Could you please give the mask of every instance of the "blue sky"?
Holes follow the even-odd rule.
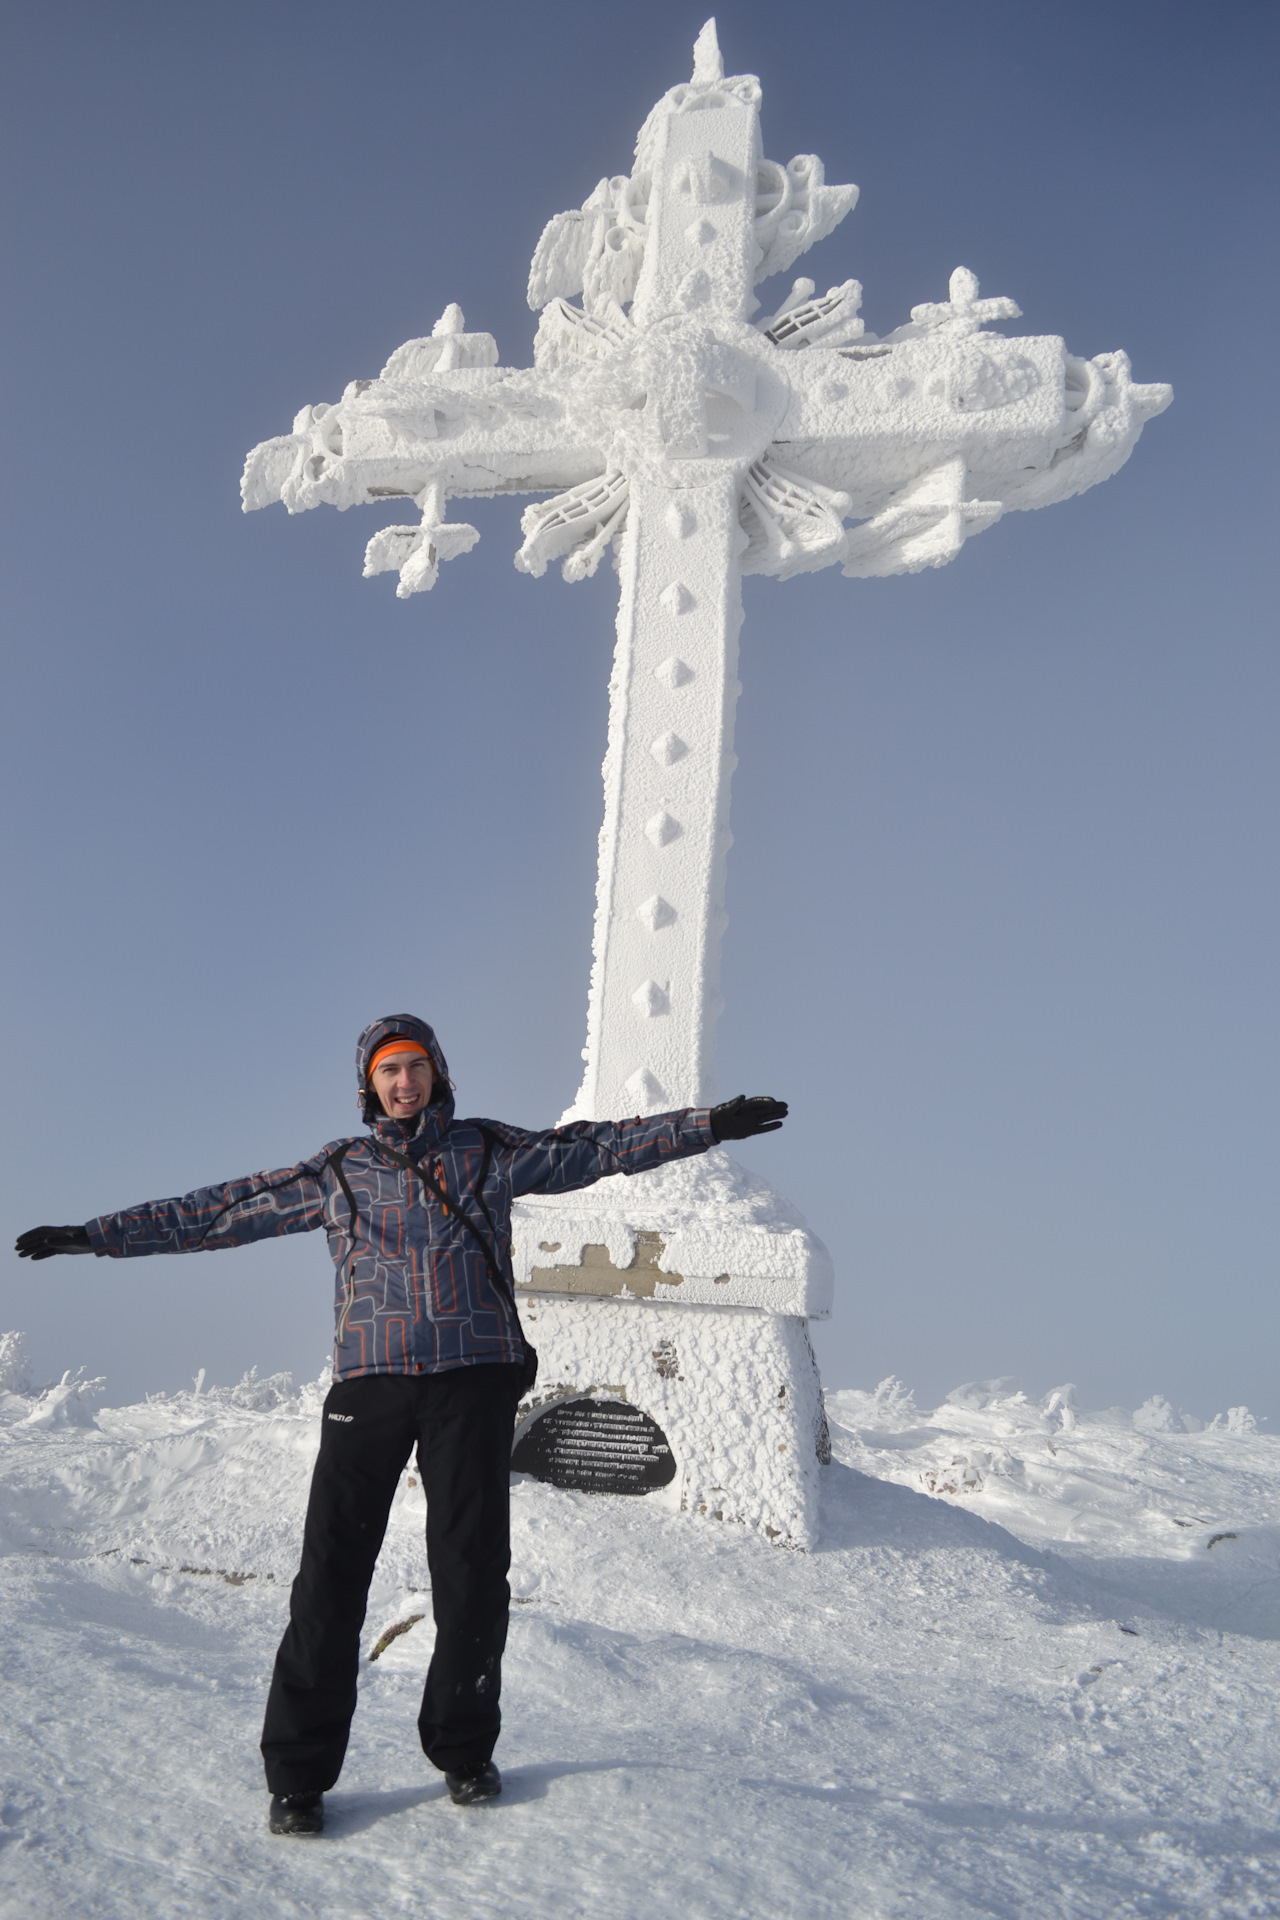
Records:
[[[718,13],[728,69],[761,74],[767,153],[816,151],[862,202],[803,266],[822,286],[856,274],[869,327],[886,332],[963,264],[1082,355],[1124,346],[1140,379],[1172,381],[1177,398],[1117,479],[1064,507],[1008,518],[943,571],[911,580],[747,582],[720,1062],[722,1088],[785,1093],[794,1113],[784,1133],[742,1153],[800,1203],[837,1258],[839,1306],[818,1347],[831,1386],[900,1374],[927,1399],[970,1377],[1015,1373],[1035,1392],[1072,1378],[1092,1405],[1165,1394],[1202,1415],[1244,1401],[1277,1426],[1277,644],[1275,611],[1276,10],[1268,4],[1087,0],[1071,9],[987,0],[881,9],[819,3],[798,11],[741,3]],[[551,1124],[576,1088],[584,1021],[615,579],[571,586],[514,572],[520,503],[468,504],[482,544],[408,605],[359,569],[377,514],[239,515],[243,453],[460,303],[514,365],[531,359],[526,265],[544,221],[626,166],[652,100],[688,73],[700,7],[595,5],[83,4],[9,10],[4,71],[4,543],[5,1235],[292,1160],[355,1126],[352,1042],[369,1016],[409,1007],[438,1024],[466,1111]],[[26,1328],[41,1373],[84,1363],[120,1395],[285,1366],[318,1372],[332,1324],[325,1248],[306,1240],[183,1262],[2,1264],[0,1324]]]

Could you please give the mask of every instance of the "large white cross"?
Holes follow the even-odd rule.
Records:
[[[465,332],[461,310],[451,305],[431,335],[398,348],[377,380],[356,380],[336,404],[303,408],[290,435],[263,443],[248,458],[243,487],[246,510],[280,499],[291,512],[406,496],[422,511],[420,525],[383,529],[368,544],[365,573],[398,570],[401,597],[433,587],[440,564],[474,545],[476,529],[445,519],[449,497],[516,492],[551,494],[526,509],[516,566],[537,576],[558,559],[568,580],[583,579],[612,547],[621,577],[584,1077],[569,1118],[600,1118],[711,1102],[728,827],[741,574],[789,575],[838,563],[855,578],[942,565],[1006,510],[1060,501],[1115,473],[1170,389],[1132,384],[1123,352],[1079,360],[1055,337],[1006,338],[987,329],[1019,312],[1009,299],[981,299],[970,271],[952,273],[948,301],[914,307],[910,322],[881,340],[864,330],[855,280],[820,295],[803,279],[773,313],[757,319],[754,286],[789,266],[854,207],[857,188],[828,185],[815,155],[775,164],[760,149],[758,80],[724,75],[713,21],[697,39],[693,77],[660,100],[639,134],[632,173],[602,180],[581,208],[550,221],[533,260],[528,300],[540,314],[532,369],[502,369],[492,337]]]

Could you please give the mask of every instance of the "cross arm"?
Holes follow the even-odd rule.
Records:
[[[354,380],[337,403],[303,407],[290,433],[264,442],[249,453],[241,485],[245,512],[280,501],[293,514],[325,504],[344,509],[392,498],[410,499],[423,511],[421,526],[384,528],[367,545],[365,573],[400,570],[401,596],[433,586],[440,562],[470,548],[479,537],[475,529],[443,518],[448,497],[569,490],[599,474],[605,463],[604,444],[594,445],[561,375],[555,370],[501,368],[491,335],[467,334],[460,308],[448,308],[432,336],[399,347],[376,380]]]
[[[242,489],[246,512],[280,499],[291,514],[327,504],[342,509],[386,497],[414,497],[428,482],[443,481],[449,495],[485,495],[494,492],[540,490],[570,485],[599,467],[603,453],[586,445],[569,424],[564,403],[534,369],[473,369],[429,377],[352,382],[337,403],[304,408],[295,419],[293,432],[255,448],[248,457]]]
[[[846,288],[794,309],[817,340],[791,342],[785,314],[769,324],[768,337],[787,347],[791,401],[773,442],[744,488],[743,523],[751,540],[743,569],[782,577],[839,562],[850,577],[912,571],[950,561],[968,535],[994,523],[1005,511],[1038,507],[1071,497],[1115,473],[1129,457],[1146,421],[1164,410],[1173,396],[1168,386],[1133,383],[1128,358],[1118,351],[1082,361],[1053,336],[1009,338],[982,330],[989,321],[1018,315],[1009,300],[978,301],[975,277],[960,268],[952,278],[952,301],[915,308],[911,323],[881,342],[847,321],[854,304]],[[820,334],[838,319],[842,295],[845,323],[829,345]],[[776,505],[759,493],[772,480]]]

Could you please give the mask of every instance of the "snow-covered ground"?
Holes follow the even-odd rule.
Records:
[[[1254,1431],[1242,1409],[1201,1431],[1157,1400],[1134,1415],[1085,1413],[1063,1392],[1033,1404],[1006,1381],[963,1390],[927,1413],[895,1384],[828,1395],[836,1460],[824,1475],[822,1543],[811,1555],[782,1551],[741,1530],[678,1519],[641,1499],[582,1497],[523,1480],[514,1485],[514,1607],[506,1680],[502,1799],[456,1810],[416,1748],[414,1718],[431,1635],[421,1544],[422,1489],[403,1482],[372,1597],[365,1644],[416,1613],[425,1617],[366,1666],[349,1760],[319,1842],[269,1838],[256,1744],[269,1667],[286,1608],[322,1392],[280,1378],[105,1410],[92,1385],[0,1393],[0,1576],[4,1613],[4,1757],[0,1796],[0,1913],[7,1916],[285,1916],[631,1920],[631,1916],[874,1918],[1280,1914],[1280,1818],[1274,1709],[1280,1677],[1280,1438]],[[21,1389],[20,1357],[10,1341],[0,1365]]]

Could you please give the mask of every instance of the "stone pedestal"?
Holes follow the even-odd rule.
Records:
[[[539,1387],[522,1408],[522,1432],[547,1409],[585,1396],[638,1408],[656,1422],[674,1456],[676,1473],[667,1486],[643,1496],[691,1516],[752,1526],[777,1543],[803,1549],[816,1540],[819,1466],[829,1457],[820,1383],[806,1322],[829,1314],[832,1284],[830,1257],[790,1203],[718,1148],[655,1174],[609,1180],[581,1193],[520,1201],[514,1212],[514,1259],[522,1319],[540,1355]]]
[[[829,1457],[818,1372],[803,1319],[744,1308],[682,1308],[647,1301],[530,1293],[520,1301],[526,1332],[540,1351],[540,1380],[535,1394],[523,1405],[518,1440],[529,1421],[554,1405],[586,1394],[639,1407],[657,1423],[671,1448],[677,1469],[669,1486],[643,1496],[673,1510],[714,1521],[749,1525],[780,1545],[807,1549],[817,1538],[819,1468]]]

